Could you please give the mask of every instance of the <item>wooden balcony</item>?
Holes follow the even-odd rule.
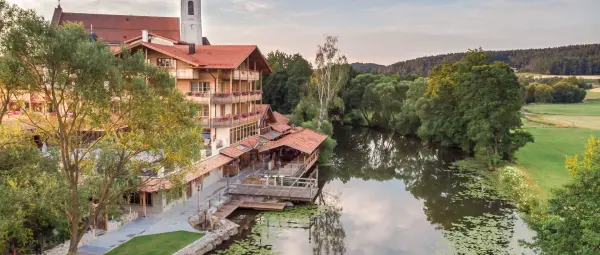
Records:
[[[188,92],[188,96],[187,94],[186,99],[195,103],[204,104],[209,104],[210,102],[211,97],[210,93],[199,93],[191,94],[191,96]]]
[[[251,123],[256,122],[260,119],[261,115],[262,114],[257,114],[253,116],[249,116],[245,118],[240,118],[236,119],[233,117],[229,116],[225,119],[221,118],[213,118],[211,121],[211,127],[216,128],[230,127],[234,127]]]
[[[262,98],[262,91],[255,91],[253,92],[245,92],[223,93],[216,93],[211,96],[211,104],[230,104],[243,102],[256,101],[260,101]]]
[[[199,79],[200,77],[200,71],[196,69],[177,69],[177,70],[168,68],[170,69],[167,69],[172,76],[177,78],[178,79]]]
[[[233,79],[236,80],[241,80],[256,81],[260,80],[260,73],[256,71],[248,70],[234,70],[233,73]]]
[[[230,104],[243,102],[258,101],[262,100],[262,91],[256,91],[252,92],[248,92],[226,93],[190,93],[186,94],[186,98],[191,101],[196,103],[203,104]]]

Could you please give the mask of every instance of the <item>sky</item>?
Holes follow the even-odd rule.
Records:
[[[300,53],[310,61],[314,59],[317,45],[324,43],[324,35],[339,36],[339,48],[348,58],[350,62],[370,62],[387,65],[418,57],[463,51],[481,47],[485,50],[496,50],[552,47],[566,45],[600,43],[600,0],[204,0],[202,4],[204,36],[208,37],[212,44],[247,44],[258,45],[264,55],[273,50],[280,50],[289,53]],[[179,16],[180,0],[61,0],[64,12],[78,12],[162,16]],[[33,8],[49,20],[58,0],[7,0],[25,8]]]

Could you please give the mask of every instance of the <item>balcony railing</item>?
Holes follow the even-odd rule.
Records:
[[[200,123],[203,128],[212,128],[229,127],[233,127],[246,124],[252,123],[258,121],[262,116],[261,112],[257,111],[258,112],[240,114],[233,116],[227,115],[229,116],[223,117],[212,118],[204,117],[198,117],[197,119]]]
[[[262,91],[257,90],[257,91],[238,92],[228,93],[216,93],[212,95],[211,103],[215,104],[228,104],[241,102],[256,101],[261,100],[262,96]]]
[[[233,73],[233,79],[236,80],[241,80],[258,81],[260,78],[260,73],[256,71],[248,70],[234,70]]]
[[[243,102],[253,101],[257,101],[261,100],[262,96],[262,91],[258,90],[254,91],[243,92],[223,93],[194,93],[190,92],[185,95],[187,95],[187,99],[193,102],[204,104],[210,104],[208,103],[217,104],[229,104]]]
[[[211,122],[213,128],[224,127],[233,127],[241,125],[249,124],[257,121],[260,119],[261,115],[260,113],[255,113],[254,115],[246,114],[237,114],[239,115],[233,117],[229,116],[218,118],[213,118]]]
[[[169,72],[172,76],[177,78],[180,79],[199,79],[200,77],[200,71],[196,69],[178,69],[176,70],[168,68],[164,68],[170,71]]]

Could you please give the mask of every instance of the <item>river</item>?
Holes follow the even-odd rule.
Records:
[[[259,216],[255,213],[242,211],[234,215],[232,219],[245,226],[246,231],[238,240],[254,238],[255,243],[284,255],[311,254],[483,254],[533,254],[533,252],[519,246],[519,239],[529,240],[534,234],[520,219],[510,204],[503,200],[483,197],[478,193],[485,193],[485,187],[472,182],[478,179],[452,170],[450,164],[461,158],[459,153],[428,146],[415,139],[362,128],[336,127],[334,137],[338,144],[334,152],[332,166],[321,168],[320,182],[324,189],[317,203],[323,208],[330,208],[317,216],[307,217],[303,211],[283,217],[274,217]],[[228,249],[230,242],[218,248]],[[253,228],[255,235],[249,234]]]

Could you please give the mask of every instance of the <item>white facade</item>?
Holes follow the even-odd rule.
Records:
[[[181,25],[180,34],[181,40],[189,43],[193,43],[197,45],[203,45],[203,38],[201,16],[201,0],[181,0],[181,12],[180,19]]]

